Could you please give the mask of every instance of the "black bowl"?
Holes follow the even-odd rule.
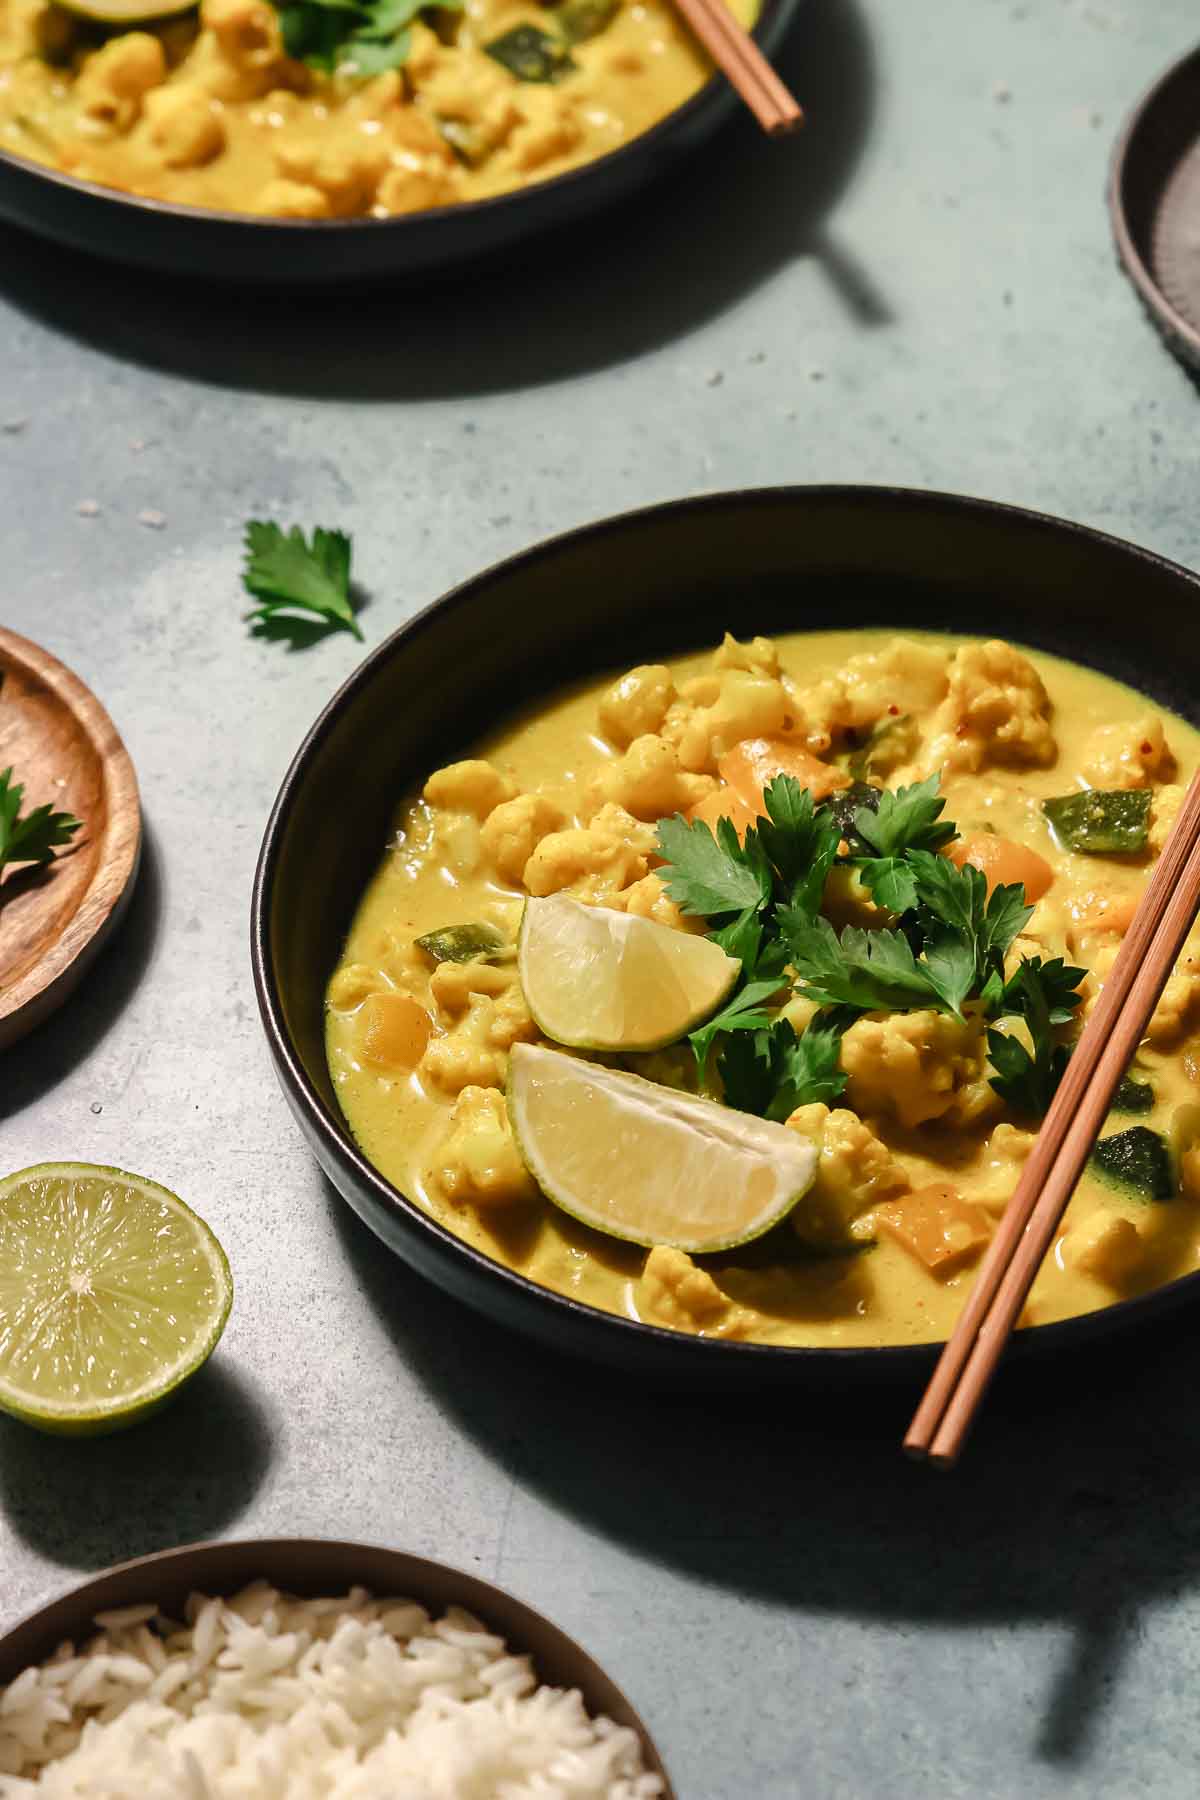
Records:
[[[384,642],[339,691],[313,726],[286,776],[266,829],[253,895],[252,954],[259,1008],[285,1093],[322,1167],[356,1212],[413,1267],[468,1304],[557,1348],[645,1372],[714,1384],[801,1376],[919,1376],[936,1347],[787,1348],[696,1338],[606,1314],[538,1286],[465,1245],[384,1179],[356,1147],[335,1101],[323,1051],[323,994],[357,901],[381,854],[396,800],[515,706],[548,694],[565,681],[715,642],[721,635],[869,624],[1000,635],[1056,652],[1116,676],[1200,724],[1200,578],[1176,565],[1098,532],[1030,512],[960,497],[893,489],[819,487],[749,491],[659,506],[579,529],[508,560],[455,590]],[[1148,1317],[1200,1290],[1198,1273],[1142,1297],[1017,1335],[1022,1349],[1054,1351]]]
[[[492,198],[386,219],[283,220],[177,205],[127,194],[42,167],[0,150],[0,217],[65,244],[115,260],[173,273],[234,282],[295,285],[419,279],[441,270],[490,257],[539,232],[574,222],[620,199],[705,142],[741,104],[723,76],[717,75],[688,101],[624,146],[564,174]],[[777,48],[801,0],[765,0],[753,36],[768,55]]]
[[[665,1800],[673,1800],[674,1791],[650,1733],[626,1697],[583,1648],[534,1609],[482,1579],[437,1562],[383,1547],[327,1539],[273,1538],[192,1545],[152,1554],[111,1568],[38,1609],[0,1636],[0,1688],[15,1679],[26,1666],[48,1659],[65,1639],[77,1643],[93,1634],[96,1613],[151,1602],[169,1616],[179,1617],[190,1592],[229,1597],[259,1578],[284,1591],[307,1597],[338,1597],[357,1584],[380,1596],[410,1598],[435,1614],[460,1605],[505,1637],[515,1652],[532,1654],[539,1681],[555,1686],[579,1689],[590,1715],[603,1714],[638,1733],[647,1767],[663,1776]]]

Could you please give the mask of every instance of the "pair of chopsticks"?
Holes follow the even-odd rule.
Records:
[[[804,122],[801,108],[747,32],[737,23],[723,0],[674,0],[679,12],[769,136],[780,136],[796,129]]]
[[[1080,1038],[960,1318],[943,1351],[903,1444],[909,1454],[947,1467],[956,1460],[1008,1339],[1107,1115],[1112,1100],[1200,908],[1200,773],[1195,777],[1091,1017]]]

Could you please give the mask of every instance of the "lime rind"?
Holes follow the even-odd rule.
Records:
[[[611,908],[586,905],[564,894],[526,900],[518,940],[518,970],[527,1006],[542,1035],[568,1047],[603,1052],[649,1052],[674,1043],[708,1019],[729,997],[741,973],[741,964],[709,939]]]
[[[510,1055],[507,1101],[514,1136],[525,1164],[547,1199],[580,1222],[620,1240],[646,1246],[664,1245],[697,1255],[726,1251],[754,1241],[783,1220],[814,1183],[819,1151],[808,1139],[782,1126],[626,1073],[540,1046],[515,1044]]]
[[[6,1235],[6,1205],[20,1189],[42,1182],[99,1183],[124,1190],[164,1209],[186,1226],[190,1245],[199,1252],[213,1284],[214,1302],[206,1305],[189,1340],[143,1379],[112,1398],[60,1401],[41,1391],[35,1395],[14,1380],[0,1356],[0,1410],[43,1432],[64,1435],[98,1435],[125,1428],[149,1416],[180,1391],[209,1358],[221,1338],[233,1303],[233,1280],[227,1256],[210,1227],[187,1204],[155,1181],[110,1166],[78,1163],[49,1163],[26,1168],[0,1180],[0,1244]]]

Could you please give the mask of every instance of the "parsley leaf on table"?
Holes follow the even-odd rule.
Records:
[[[314,528],[310,545],[298,525],[285,532],[277,524],[251,520],[246,527],[243,585],[258,603],[247,617],[261,626],[283,618],[293,625],[295,612],[311,614],[331,628],[344,628],[361,640],[362,634],[356,621],[350,597],[351,542],[343,532]]]
[[[718,1062],[727,1105],[783,1123],[797,1107],[817,1101],[831,1102],[842,1094],[848,1079],[839,1066],[840,1032],[811,1025],[799,1037],[788,1019],[778,1020],[768,1028],[730,1038]]]
[[[52,860],[54,847],[67,843],[81,827],[82,821],[65,812],[55,812],[48,802],[22,816],[21,809],[24,797],[24,786],[13,782],[12,766],[0,772],[0,869],[7,864],[45,864]]]

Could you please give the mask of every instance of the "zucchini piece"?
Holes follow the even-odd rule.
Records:
[[[1146,848],[1151,799],[1150,790],[1092,790],[1046,800],[1041,804],[1053,837],[1060,849],[1091,854],[1128,854],[1140,852]]]
[[[1168,1200],[1174,1197],[1176,1188],[1171,1155],[1166,1139],[1159,1133],[1144,1126],[1136,1126],[1101,1139],[1093,1151],[1092,1164],[1099,1175],[1111,1184],[1146,1200]]]
[[[556,11],[556,17],[563,35],[567,42],[572,45],[587,41],[601,34],[611,23],[619,8],[619,0],[566,0]]]
[[[531,83],[554,83],[577,68],[571,57],[566,43],[562,38],[550,34],[531,24],[526,23],[516,26],[484,46],[484,51],[519,80]]]
[[[438,963],[451,962],[463,963],[476,960],[493,961],[500,960],[511,951],[511,944],[495,926],[481,922],[440,928],[417,938],[414,942]]]
[[[1155,1090],[1151,1084],[1136,1081],[1131,1075],[1125,1075],[1118,1087],[1112,1101],[1112,1111],[1127,1114],[1143,1114],[1151,1111],[1155,1103]]]
[[[873,812],[878,812],[882,791],[878,787],[857,779],[847,788],[830,795],[817,810],[825,812],[837,826],[842,836],[853,845],[858,842],[854,827],[854,816],[859,809],[866,808]]]

